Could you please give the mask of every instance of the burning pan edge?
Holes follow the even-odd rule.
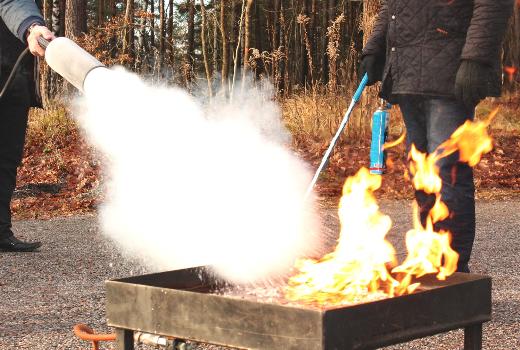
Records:
[[[199,268],[194,268],[133,277],[106,282],[107,296],[107,324],[113,327],[159,334],[173,337],[242,348],[282,350],[297,349],[373,349],[379,347],[485,322],[491,320],[491,277],[471,274],[456,274],[444,282],[429,278],[422,280],[427,290],[410,295],[323,311],[306,308],[263,303],[209,294],[203,288],[209,286],[201,277]]]

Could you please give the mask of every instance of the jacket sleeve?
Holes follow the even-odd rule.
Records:
[[[473,15],[467,35],[461,58],[475,61],[490,65],[492,65],[496,60],[497,55],[499,55],[502,43],[510,16],[511,16],[515,0],[475,0],[474,3]]]
[[[25,36],[28,29],[34,22],[43,25],[45,23],[37,6],[34,0],[0,0],[0,17],[4,22],[10,31],[23,42],[27,42]]]
[[[388,28],[388,12],[387,1],[383,0],[381,6],[378,16],[374,25],[373,31],[364,48],[363,47],[362,56],[370,55],[374,55],[378,56],[385,57],[386,53],[386,40]]]

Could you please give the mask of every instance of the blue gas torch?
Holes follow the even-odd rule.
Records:
[[[380,175],[384,174],[386,170],[386,152],[383,147],[386,141],[388,134],[389,111],[392,106],[383,100],[381,100],[381,104],[372,116],[372,133],[370,153],[370,173]]]

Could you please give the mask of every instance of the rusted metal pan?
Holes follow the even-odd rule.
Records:
[[[218,344],[247,349],[297,350],[373,349],[460,328],[466,328],[467,334],[472,334],[472,339],[467,339],[467,349],[478,349],[480,324],[491,319],[491,279],[486,276],[467,274],[455,274],[446,281],[438,281],[431,277],[423,279],[421,290],[413,294],[350,306],[319,310],[304,306],[291,306],[251,301],[210,293],[221,281],[210,280],[201,268],[196,268],[139,276],[106,282],[108,325],[122,330],[139,331],[214,344]]]

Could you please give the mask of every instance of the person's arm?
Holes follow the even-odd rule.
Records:
[[[377,18],[371,35],[362,51],[362,56],[373,55],[384,58],[386,54],[386,39],[388,27],[388,12],[387,1],[383,0],[381,6],[379,13]]]
[[[492,66],[500,50],[510,16],[511,16],[515,0],[474,0],[474,5],[473,16],[467,33],[466,40],[461,57],[464,60],[470,60]]]
[[[36,23],[43,26],[45,23],[37,6],[34,0],[0,0],[0,16],[9,30],[23,42],[25,43],[27,31],[32,24]]]
[[[45,23],[37,6],[34,0],[0,0],[0,16],[10,31],[24,43],[28,44],[30,50],[33,55],[42,56],[44,55],[44,51],[37,42],[37,37],[42,36],[48,40],[52,40],[55,36],[45,27]]]
[[[461,62],[456,75],[454,91],[456,97],[469,108],[473,108],[482,100],[489,95],[488,88],[488,80],[499,55],[509,19],[513,9],[514,0],[474,0],[474,7],[472,19],[470,24],[461,56]]]
[[[374,84],[378,81],[382,80],[383,73],[386,57],[386,40],[388,28],[388,9],[386,1],[382,1],[382,5],[375,23],[374,26],[373,31],[362,52],[362,58],[359,69],[359,74],[360,78],[366,73],[368,76],[368,80],[367,85],[370,86]]]

